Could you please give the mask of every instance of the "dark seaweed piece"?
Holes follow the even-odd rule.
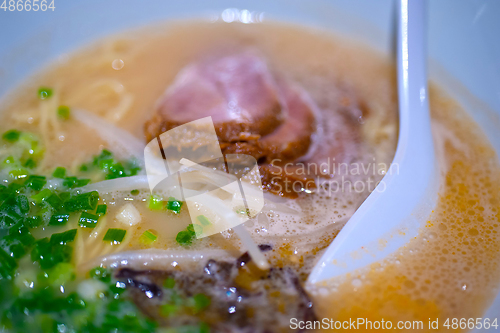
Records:
[[[162,290],[159,286],[154,283],[142,281],[135,278],[136,276],[141,275],[147,275],[148,271],[135,271],[131,269],[125,268],[120,270],[119,270],[116,276],[119,279],[125,279],[124,281],[126,284],[139,290],[150,299],[155,297],[162,298]]]
[[[238,267],[244,266],[246,264],[251,261],[251,258],[248,252],[246,252],[241,255],[241,256],[237,258],[236,262]],[[258,245],[259,249],[263,252],[266,252],[272,250],[272,246],[267,244],[262,244]]]
[[[197,270],[149,270],[135,271],[131,269],[121,269],[117,276],[128,281],[139,281],[148,285],[163,286],[162,297],[150,298],[139,288],[131,288],[131,296],[138,308],[151,319],[155,320],[162,326],[174,328],[205,323],[210,325],[211,332],[224,333],[238,332],[243,333],[273,333],[289,331],[288,323],[291,318],[296,318],[300,321],[316,320],[312,301],[305,291],[297,274],[290,268],[273,268],[268,272],[257,272],[249,265],[238,266],[233,260],[226,261],[210,259]],[[194,297],[202,293],[210,301],[202,311],[192,311]],[[270,246],[265,246],[263,250],[269,250]]]
[[[210,259],[207,263],[204,268],[204,273],[213,277],[217,280],[224,281],[229,279],[231,275],[232,267],[233,269],[233,264],[231,263],[220,261],[221,262],[213,260],[215,259]]]
[[[292,283],[294,287],[301,299],[299,306],[300,317],[305,321],[313,321],[318,320],[316,316],[313,309],[313,303],[309,296],[305,290],[300,282],[298,277],[295,273],[290,267],[283,269],[285,277]]]

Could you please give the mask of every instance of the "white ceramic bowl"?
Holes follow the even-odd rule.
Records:
[[[96,38],[125,29],[163,20],[219,15],[228,8],[264,13],[264,19],[274,19],[299,23],[331,30],[369,44],[379,50],[389,53],[392,48],[395,6],[393,0],[307,0],[277,0],[273,1],[259,0],[191,0],[175,1],[145,0],[54,0],[55,10],[32,12],[12,12],[0,10],[0,97],[28,75],[59,55]],[[429,4],[428,50],[431,58],[429,67],[430,77],[444,88],[465,107],[485,131],[496,150],[500,153],[500,31],[500,0],[431,0]],[[500,293],[484,317],[492,318],[500,314]],[[228,19],[235,16],[230,11],[226,11]]]

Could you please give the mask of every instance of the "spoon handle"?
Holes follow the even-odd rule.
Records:
[[[396,155],[401,154],[401,158],[414,160],[420,156],[428,156],[434,149],[432,139],[428,101],[426,54],[426,0],[399,0],[399,20],[397,58],[398,74],[399,118],[400,132],[407,135],[400,135]]]

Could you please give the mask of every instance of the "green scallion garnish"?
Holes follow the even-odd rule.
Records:
[[[127,160],[120,161],[116,160],[112,152],[106,149],[103,149],[100,154],[94,156],[92,162],[84,164],[80,166],[80,171],[84,172],[89,171],[100,170],[103,174],[105,179],[112,179],[133,176],[137,174],[141,169],[138,162],[134,158]]]
[[[139,194],[141,192],[137,189],[135,189],[130,192],[132,196],[133,194],[134,196]]]
[[[63,206],[63,202],[59,197],[57,194],[53,193],[44,200],[45,201],[52,207],[56,210],[61,210]]]
[[[191,244],[193,240],[193,236],[187,231],[181,231],[177,234],[176,238],[176,242],[179,244],[184,246],[187,245]]]
[[[211,223],[209,219],[203,215],[200,215],[195,218],[200,222],[201,225],[206,226],[207,226],[211,225]]]
[[[67,200],[65,204],[65,208],[70,212],[88,210],[94,210],[96,207],[99,199],[99,195],[97,191],[91,191],[93,192],[88,192],[73,196]]]
[[[98,216],[102,216],[106,214],[107,210],[107,205],[105,204],[102,204],[98,205],[96,209],[96,213]]]
[[[51,97],[53,93],[53,91],[51,88],[45,87],[40,87],[38,91],[38,97],[43,100]]]
[[[19,139],[21,132],[17,130],[9,130],[4,133],[2,137],[5,141],[12,143],[13,143],[19,140]]]
[[[76,177],[66,177],[63,182],[63,186],[70,188],[82,187],[83,186],[87,185],[90,181],[90,179],[80,179]]]
[[[48,238],[44,238],[37,241],[31,253],[31,260],[39,262],[42,269],[47,269],[53,267],[59,263],[64,262],[71,262],[73,252],[73,248],[68,245],[64,245],[57,243],[51,243]]]
[[[149,199],[149,201],[148,206],[150,210],[162,210],[163,208],[163,198],[157,195],[151,195]]]
[[[9,165],[7,164],[13,164],[15,161],[13,156],[8,156],[3,162],[3,164]]]
[[[54,171],[52,175],[55,178],[64,178],[66,174],[66,169],[63,167],[57,167]]]
[[[168,210],[172,211],[176,214],[179,214],[182,206],[183,204],[183,202],[179,201],[172,197],[171,196],[168,200],[166,207]]]
[[[24,179],[28,177],[28,171],[25,169],[20,168],[20,169],[13,170],[9,171],[9,175],[13,177],[13,178],[17,180],[18,179]]]
[[[193,296],[194,306],[194,312],[197,313],[207,308],[211,303],[211,301],[209,297],[204,294],[200,293],[197,294]]]
[[[45,200],[50,196],[52,195],[52,191],[49,189],[44,189],[42,190],[36,194],[31,196],[31,199],[35,202],[40,203],[40,202]]]
[[[106,233],[103,239],[103,241],[110,241],[114,243],[115,244],[117,244],[122,242],[125,236],[127,230],[115,228],[109,228]]]
[[[72,242],[75,238],[77,231],[77,229],[73,229],[60,233],[52,234],[50,238],[50,242],[53,244],[59,244],[64,245],[69,242]]]
[[[68,222],[69,218],[69,213],[61,212],[60,213],[56,213],[51,216],[49,223],[49,225],[55,225],[59,226],[64,225]]]
[[[37,163],[34,159],[30,158],[26,160],[27,161],[23,163],[23,166],[30,169],[34,169],[37,165]]]
[[[107,269],[103,267],[94,267],[89,273],[89,274],[91,278],[99,280],[106,283],[109,283],[111,280],[112,273]]]
[[[186,229],[186,230],[181,231],[177,234],[176,239],[177,243],[184,246],[186,245],[190,245],[195,238],[197,233],[199,234],[203,231],[199,229],[201,228],[201,226],[190,224],[189,224]]]
[[[36,191],[40,191],[46,183],[46,178],[45,176],[35,175],[29,175],[24,183],[24,185],[31,188]]]
[[[180,306],[173,304],[168,303],[161,305],[160,310],[161,314],[166,317],[172,316],[173,315],[179,310]]]
[[[18,265],[16,259],[10,256],[7,252],[0,248],[0,276],[4,278],[5,279],[12,279],[15,273],[15,271]]]
[[[67,106],[59,106],[57,110],[57,114],[59,118],[64,120],[68,120],[70,116],[70,108]]]
[[[23,222],[19,222],[14,226],[9,229],[9,236],[11,240],[15,240],[19,241],[22,245],[27,246],[28,246],[32,245],[35,241],[35,239],[31,234],[29,230],[24,224]]]
[[[148,245],[151,244],[156,241],[158,237],[154,231],[155,230],[150,229],[148,230],[147,230],[141,235],[140,240],[143,243]]]
[[[164,281],[163,286],[167,289],[173,289],[175,285],[175,279],[171,277],[169,277]]]
[[[96,225],[98,221],[99,216],[86,212],[82,212],[82,213],[79,219],[79,224],[81,227],[90,228],[94,228]]]

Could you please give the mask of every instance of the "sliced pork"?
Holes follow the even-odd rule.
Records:
[[[357,101],[351,96],[346,105],[347,94],[340,99],[336,110],[320,110],[304,88],[280,75],[272,74],[264,60],[250,53],[240,54],[213,58],[189,65],[180,72],[174,82],[158,101],[155,115],[145,125],[145,134],[149,140],[177,126],[208,116],[212,117],[223,154],[246,154],[255,157],[259,163],[262,182],[265,190],[284,196],[296,197],[298,192],[307,191],[306,187],[289,189],[289,183],[307,184],[308,189],[314,186],[314,177],[327,175],[285,173],[276,167],[304,160],[321,163],[330,157],[337,157],[336,162],[342,162],[352,154],[356,155],[359,142],[359,130]]]
[[[223,142],[245,141],[258,138],[271,132],[282,123],[283,117],[282,108],[280,104],[278,88],[264,61],[248,52],[243,54],[210,59],[202,62],[189,65],[179,73],[173,85],[169,87],[159,101],[157,108],[157,116],[147,124],[146,133],[149,139],[179,125],[208,116],[212,117],[219,139]]]

